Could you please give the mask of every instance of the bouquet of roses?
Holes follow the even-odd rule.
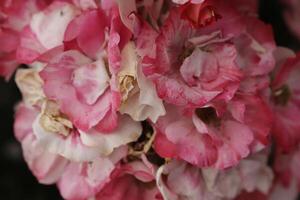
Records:
[[[24,99],[17,105],[14,128],[17,140],[21,143],[24,157],[31,171],[41,184],[56,184],[63,198],[70,200],[224,200],[294,200],[298,194],[300,182],[300,55],[288,49],[276,46],[271,26],[264,23],[257,17],[258,4],[256,0],[2,0],[0,4],[0,74],[9,79],[17,68],[15,79]],[[300,34],[300,18],[287,11],[285,16],[295,34]],[[296,10],[296,1],[285,1]]]

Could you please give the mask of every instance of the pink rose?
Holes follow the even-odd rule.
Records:
[[[219,31],[211,32],[207,34],[201,34],[186,21],[181,19],[178,10],[172,10],[159,35],[153,33],[145,26],[146,31],[154,41],[147,43],[143,39],[150,39],[142,36],[138,41],[139,53],[143,58],[143,71],[147,78],[153,81],[156,86],[158,96],[167,102],[176,105],[189,107],[202,106],[214,99],[221,99],[226,101],[230,100],[239,86],[242,76],[241,72],[235,62],[237,55],[235,47],[229,42],[230,38],[225,36]],[[144,48],[148,48],[148,52],[145,52]],[[155,47],[153,44],[155,41]]]
[[[115,128],[117,121],[117,117],[116,110],[118,103],[114,93],[110,88],[110,79],[104,63],[103,59],[100,59],[96,62],[92,62],[92,60],[76,51],[67,51],[57,57],[48,64],[40,73],[41,77],[44,81],[44,91],[47,97],[58,102],[63,113],[67,114],[76,127],[86,131],[99,124],[103,120],[107,118],[111,122],[106,127],[107,130],[111,130]]]
[[[159,155],[163,157],[181,159],[199,167],[212,166],[222,169],[237,165],[241,159],[247,157],[251,151],[255,152],[266,146],[269,142],[268,138],[271,125],[270,111],[266,105],[259,97],[247,95],[235,96],[227,105],[212,104],[205,107],[196,109],[191,112],[186,114],[173,106],[167,106],[167,114],[159,119],[155,126],[157,132],[157,136],[155,140],[154,146]],[[256,115],[256,112],[264,113],[259,116]]]

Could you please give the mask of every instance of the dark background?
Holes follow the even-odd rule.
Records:
[[[62,199],[55,186],[45,186],[38,183],[35,178],[28,169],[23,159],[20,144],[15,139],[13,133],[14,106],[21,98],[13,79],[6,83],[3,79],[0,79],[0,199],[11,200],[57,200]],[[261,0],[260,7],[260,15],[262,20],[273,25],[276,41],[278,45],[292,48],[295,50],[299,49],[300,45],[298,41],[289,33],[288,29],[285,25],[281,15],[282,6],[278,4],[278,0]]]

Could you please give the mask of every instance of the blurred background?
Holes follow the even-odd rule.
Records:
[[[62,199],[59,194],[55,186],[46,186],[39,184],[33,175],[32,175],[23,159],[20,144],[15,139],[13,133],[14,107],[21,98],[13,79],[6,83],[3,79],[0,79],[0,199],[11,200],[58,200]],[[274,29],[275,37],[277,44],[281,46],[285,46],[296,50],[300,50],[300,44],[289,31],[284,22],[281,13],[282,7],[277,0],[261,0],[260,5],[260,18],[264,21],[272,25]]]

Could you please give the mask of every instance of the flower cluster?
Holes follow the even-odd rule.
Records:
[[[23,101],[17,105],[14,128],[17,140],[21,143],[24,157],[31,171],[42,184],[56,184],[63,198],[70,200],[126,200],[243,200],[247,199],[270,200],[292,200],[297,196],[300,182],[300,120],[300,55],[288,49],[276,46],[271,26],[264,23],[257,17],[258,4],[255,0],[54,0],[2,0],[0,4],[0,74],[8,80],[17,68],[15,80],[23,96]]]

